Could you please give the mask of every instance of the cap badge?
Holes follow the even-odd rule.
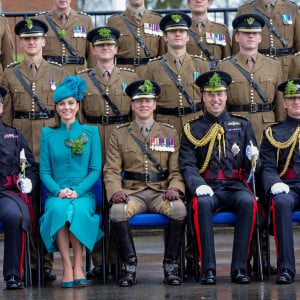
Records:
[[[249,18],[247,18],[246,21],[249,25],[252,25],[255,21],[255,19],[251,17]]]
[[[286,85],[284,93],[285,96],[292,96],[296,93],[297,89],[297,85],[295,85],[293,80],[289,80]]]
[[[110,37],[111,33],[111,30],[107,28],[102,28],[98,30],[98,33],[100,37],[106,38]]]
[[[178,14],[173,14],[172,16],[171,14],[171,19],[175,22],[177,23],[181,21],[182,20],[182,16]]]
[[[213,90],[217,89],[217,88],[221,87],[220,79],[221,81],[220,77],[218,73],[214,73],[214,75],[210,78],[208,87],[212,89]]]
[[[25,23],[26,21],[26,26],[30,31],[33,27],[33,23],[32,20],[28,19],[26,19]]]
[[[144,85],[142,85],[138,88],[143,92],[147,94],[151,93],[153,90],[153,85],[151,81],[147,80],[145,80],[143,84]]]

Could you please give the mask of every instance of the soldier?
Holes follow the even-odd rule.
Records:
[[[300,52],[297,52],[292,58],[291,64],[289,69],[288,78],[290,79],[295,78],[299,78],[300,76]]]
[[[12,39],[9,25],[7,20],[4,15],[0,15],[0,79],[3,75],[3,71],[12,61],[13,63],[13,43]]]
[[[97,64],[93,69],[88,69],[80,72],[80,76],[86,80],[87,84],[87,89],[82,106],[83,114],[86,122],[90,124],[98,124],[101,140],[103,165],[105,162],[106,149],[108,146],[108,141],[114,127],[118,125],[129,121],[130,117],[130,98],[125,94],[125,89],[129,83],[137,80],[137,75],[133,70],[121,68],[114,66],[114,58],[118,49],[118,41],[120,34],[118,30],[110,27],[100,27],[94,29],[88,33],[87,38],[93,46],[92,51],[96,58]],[[94,267],[91,271],[87,273],[87,278],[91,279],[102,275],[99,243],[96,245],[92,254]]]
[[[202,58],[204,58],[208,61],[211,70],[216,68],[216,65],[219,60],[231,55],[231,42],[230,37],[227,26],[223,24],[217,23],[209,20],[207,15],[208,11],[208,8],[211,4],[212,0],[187,0],[187,4],[191,12],[192,18],[192,24],[190,28],[190,39],[187,43],[187,53],[194,55],[198,55]]]
[[[91,51],[91,46],[87,40],[87,33],[94,28],[91,18],[82,12],[75,12],[70,6],[71,0],[63,1],[57,0],[53,0],[54,4],[54,8],[48,12],[44,12],[36,17],[48,24],[49,31],[46,37],[46,44],[42,54],[47,61],[55,62],[62,64],[66,72],[70,75],[76,75],[79,71],[84,69],[85,60],[88,68],[95,67],[95,59]]]
[[[149,62],[144,78],[152,79],[159,83],[162,91],[160,96],[157,100],[156,117],[156,121],[167,123],[173,125],[180,137],[183,125],[189,120],[196,118],[200,115],[202,115],[201,94],[194,81],[200,74],[209,70],[209,66],[204,60],[197,56],[191,56],[186,51],[186,44],[189,39],[188,31],[192,21],[188,15],[180,12],[168,14],[161,19],[160,27],[164,33],[163,38],[167,43],[167,53],[161,57],[153,60]]]
[[[261,146],[260,158],[263,166],[263,174],[262,178],[265,191],[270,197],[270,203],[277,256],[277,263],[278,273],[277,284],[288,284],[292,283],[296,272],[292,222],[292,212],[300,208],[300,187],[299,180],[300,176],[299,151],[298,146],[299,142],[300,114],[300,77],[283,82],[277,88],[283,92],[283,106],[287,111],[287,115],[285,120],[266,128]]]
[[[300,15],[296,3],[288,0],[248,0],[240,6],[237,12],[236,17],[243,14],[256,13],[260,15],[264,20],[266,24],[262,31],[262,40],[259,46],[259,52],[262,54],[278,58],[281,64],[283,75],[283,80],[287,79],[293,53],[300,51]],[[232,39],[232,53],[234,54],[238,53],[239,49],[238,42],[234,39]],[[235,35],[235,31],[233,31],[233,36]]]
[[[121,34],[119,41],[117,60],[117,66],[128,67],[135,70],[140,77],[144,75],[145,70],[145,66],[151,58],[161,55],[165,52],[166,48],[162,38],[162,33],[159,26],[159,23],[161,19],[161,15],[147,10],[144,5],[144,0],[129,0],[127,9],[119,15],[113,15],[108,20],[107,25],[115,28],[119,30]]]
[[[255,136],[250,122],[244,118],[232,115],[225,111],[227,96],[226,90],[232,80],[229,74],[221,71],[203,73],[196,81],[203,94],[203,100],[206,110],[204,115],[197,120],[187,123],[184,127],[184,133],[182,137],[179,158],[180,169],[191,194],[196,196],[193,200],[194,226],[200,255],[202,283],[211,285],[216,284],[216,266],[214,246],[214,237],[212,219],[212,214],[219,208],[223,207],[232,209],[237,215],[237,222],[235,226],[231,271],[231,277],[233,282],[240,284],[250,283],[250,279],[247,275],[246,269],[248,252],[255,220],[256,204],[255,198],[246,185],[245,173],[251,169],[251,159],[259,156]]]
[[[42,50],[45,44],[45,35],[48,30],[47,24],[37,19],[27,19],[17,23],[15,27],[15,32],[20,38],[20,45],[24,52],[24,60],[20,63],[14,63],[8,66],[5,70],[2,79],[2,85],[9,91],[4,99],[4,109],[2,117],[2,121],[7,124],[13,126],[22,130],[36,161],[39,162],[39,156],[41,129],[46,126],[55,126],[54,111],[55,107],[53,99],[53,94],[57,84],[63,81],[66,74],[62,68],[55,63],[48,63],[42,56]],[[55,280],[55,274],[51,271],[52,267],[52,261],[45,256],[45,278],[51,280]],[[35,206],[36,217],[38,217],[39,197],[38,192],[32,197],[37,197],[33,203]],[[35,260],[33,258],[33,269]]]
[[[33,213],[30,192],[36,185],[38,181],[38,167],[21,131],[15,128],[5,125],[0,119],[0,150],[1,154],[0,161],[1,170],[0,175],[0,219],[4,226],[4,237],[5,235],[4,250],[3,273],[7,289],[16,289],[23,288],[22,275],[22,269],[23,255],[22,251],[25,235],[21,232],[30,230]],[[0,85],[0,115],[2,114],[3,108],[3,97],[7,92],[5,88]],[[24,168],[21,174],[22,167],[27,165],[25,178]]]
[[[136,271],[137,259],[128,219],[137,214],[148,212],[160,213],[170,217],[166,238],[164,259],[163,263],[165,283],[171,285],[180,285],[181,281],[175,265],[177,260],[185,226],[186,210],[184,203],[181,199],[184,195],[185,186],[180,173],[178,164],[179,136],[171,125],[156,122],[153,118],[153,113],[156,107],[156,98],[160,92],[160,87],[156,82],[148,80],[140,80],[132,83],[126,88],[126,93],[132,100],[131,106],[135,114],[135,121],[117,127],[113,132],[110,139],[104,170],[104,177],[107,193],[107,199],[111,202],[110,219],[115,230],[120,250],[121,258],[125,264],[125,273],[119,282],[120,286],[130,286],[136,283]],[[123,170],[124,174],[123,180],[120,175]]]
[[[227,107],[228,111],[233,112],[237,112],[251,121],[257,140],[261,140],[263,131],[266,125],[283,119],[285,114],[281,102],[281,93],[277,91],[277,86],[282,80],[282,73],[280,63],[273,59],[258,53],[258,46],[261,42],[261,33],[264,26],[264,20],[257,14],[241,15],[234,19],[232,23],[235,30],[234,40],[239,44],[239,52],[234,56],[224,60],[218,64],[217,69],[228,72],[231,76],[233,80],[227,92],[228,96]]]

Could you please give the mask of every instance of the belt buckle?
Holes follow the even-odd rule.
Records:
[[[276,56],[276,48],[274,47],[270,47],[269,52],[271,57],[272,56]]]
[[[63,64],[67,64],[67,57],[66,56],[62,56],[61,59],[61,63]]]
[[[32,120],[35,119],[35,112],[33,111],[29,111],[28,114],[28,119]]]
[[[150,183],[151,182],[150,173],[145,173],[145,183]]]
[[[185,114],[184,107],[178,107],[178,113],[180,117],[183,117]]]
[[[109,123],[108,118],[110,117],[107,115],[101,115],[100,120],[101,118],[101,124],[104,125],[108,125]]]
[[[140,57],[133,57],[133,65],[135,66],[139,66],[140,64]]]
[[[257,112],[257,103],[250,103],[250,112],[253,113]]]

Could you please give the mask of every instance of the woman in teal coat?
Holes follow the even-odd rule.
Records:
[[[99,220],[95,214],[96,202],[91,189],[95,182],[99,179],[101,170],[101,152],[99,135],[97,127],[80,124],[77,118],[77,114],[79,110],[79,101],[83,99],[82,92],[86,91],[86,81],[78,76],[67,76],[65,80],[57,87],[54,93],[54,100],[57,113],[61,121],[57,128],[51,128],[47,127],[42,129],[40,152],[40,175],[42,181],[49,191],[45,206],[40,228],[41,235],[48,252],[60,251],[62,258],[64,272],[63,277],[62,287],[72,287],[76,285],[86,285],[86,280],[82,268],[82,259],[83,245],[91,252],[95,243],[103,236],[103,232],[99,229]],[[69,252],[70,242],[72,246],[74,255],[73,268]]]

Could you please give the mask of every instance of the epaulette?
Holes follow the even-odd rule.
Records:
[[[173,130],[174,126],[168,123],[158,122],[160,125],[171,128],[172,128]]]
[[[151,14],[156,15],[162,17],[162,15],[160,13],[148,10],[147,11]]]
[[[89,68],[85,68],[87,69],[80,70],[77,74],[79,75],[85,73],[87,73],[91,70],[93,69]]]
[[[57,66],[62,67],[62,64],[56,63],[58,62],[50,61],[46,61],[49,63]]]
[[[202,59],[200,60],[206,61],[206,58],[204,58],[198,55],[191,55],[192,58]]]
[[[226,28],[228,27],[226,24],[213,21],[211,21],[212,23],[218,25],[222,26]]]
[[[82,15],[89,16],[91,16],[86,13],[82,11],[77,11],[77,13]]]
[[[152,58],[148,61],[153,61],[162,59],[164,57],[160,56],[159,56],[157,57]]]
[[[278,121],[280,122],[275,122],[267,125],[266,128],[270,127],[274,127],[282,123],[284,121]]]
[[[15,66],[21,63],[19,62],[15,62],[17,61],[13,62],[8,65],[7,64],[7,68],[10,68]]]
[[[48,12],[46,11],[42,11],[44,12],[39,12],[35,14],[35,16],[42,15],[46,14]]]
[[[225,61],[230,59],[235,56],[229,56],[227,57],[226,57],[220,60],[219,62]]]
[[[246,117],[242,115],[236,114],[238,113],[233,113],[229,112],[230,116],[239,118],[243,119],[247,121],[248,121],[250,120]]]
[[[283,1],[286,2],[290,4],[295,5],[298,7],[296,1],[292,0],[287,0],[289,1],[285,0]]]
[[[130,122],[126,122],[128,123],[123,123],[116,126],[117,129],[129,126],[130,124]]]
[[[122,71],[126,71],[130,72],[135,73],[135,70],[127,68],[121,67],[123,68],[118,68]]]

